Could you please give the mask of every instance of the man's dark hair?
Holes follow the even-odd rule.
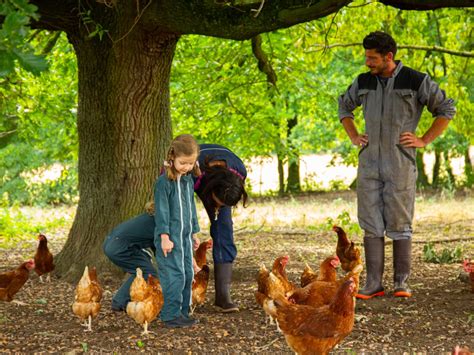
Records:
[[[363,42],[363,47],[366,49],[375,49],[379,54],[385,55],[392,51],[394,59],[397,51],[397,45],[394,39],[388,34],[384,32],[380,31],[370,32],[364,39]]]

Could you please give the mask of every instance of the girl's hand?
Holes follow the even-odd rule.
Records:
[[[196,250],[197,250],[200,244],[200,242],[199,238],[195,235],[193,235],[193,249]]]
[[[168,235],[166,234],[162,234],[161,237],[161,246],[164,256],[167,257],[167,254],[171,252],[174,246],[174,243],[170,240]]]

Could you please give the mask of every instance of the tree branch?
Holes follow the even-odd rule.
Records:
[[[180,34],[194,34],[239,40],[249,39],[259,34],[273,31],[327,16],[350,4],[354,0],[272,0],[271,4],[262,0],[161,0],[152,2],[149,8],[140,20],[140,27],[155,30],[160,29],[164,32]],[[75,0],[31,0],[32,4],[38,6],[39,20],[31,22],[31,27],[53,30],[60,30],[75,33],[80,26],[80,3]],[[384,4],[402,9],[419,10],[429,10],[446,7],[474,7],[474,0],[379,0]],[[102,0],[87,2],[87,10],[91,10],[94,20],[109,29],[109,24],[122,23],[127,20],[127,12],[107,7]],[[125,9],[133,5],[137,0],[124,0],[116,3],[118,7]]]
[[[425,0],[379,0],[382,4],[394,7],[404,10],[417,10],[421,11],[426,10],[432,10],[442,8],[450,7],[454,8],[467,7],[474,7],[474,0],[433,0],[429,1]]]
[[[262,40],[260,34],[251,39],[252,51],[254,55],[258,61],[258,69],[266,75],[267,81],[270,85],[276,88],[277,77],[275,72],[262,47]]]
[[[474,52],[464,51],[450,50],[452,49],[445,48],[438,46],[409,45],[397,45],[397,49],[408,49],[430,51],[434,51],[462,57],[466,57],[470,58],[474,57]],[[318,51],[323,51],[329,49],[340,47],[362,46],[362,43],[337,43],[329,45],[319,44],[312,45],[315,47],[319,47],[319,49],[306,51],[308,53]]]

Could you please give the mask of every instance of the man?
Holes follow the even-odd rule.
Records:
[[[339,118],[353,144],[360,147],[357,185],[358,215],[359,223],[365,234],[364,243],[367,275],[365,287],[359,291],[356,298],[365,299],[385,295],[382,280],[384,265],[384,234],[393,240],[394,284],[394,295],[398,297],[410,297],[412,293],[407,284],[411,265],[411,243],[417,170],[416,165],[416,148],[424,147],[440,135],[447,127],[455,112],[452,99],[446,98],[444,91],[425,74],[404,66],[400,61],[395,61],[397,47],[393,37],[377,30],[364,38],[363,45],[365,49],[366,64],[369,68],[370,72],[359,75],[345,93],[339,97]],[[430,111],[435,119],[426,133],[421,137],[416,137],[415,133],[424,105]],[[365,133],[359,133],[354,123],[353,109],[362,105],[365,123]]]

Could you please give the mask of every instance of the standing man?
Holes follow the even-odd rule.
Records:
[[[455,112],[452,99],[448,99],[442,89],[425,74],[404,66],[401,61],[395,61],[397,46],[393,38],[384,32],[376,31],[364,37],[365,61],[371,72],[359,75],[343,95],[339,96],[339,118],[352,143],[360,148],[357,187],[358,213],[359,224],[364,231],[364,245],[367,275],[365,287],[360,290],[356,297],[362,299],[385,295],[382,280],[384,265],[384,235],[393,240],[394,297],[410,297],[412,293],[407,284],[411,265],[411,244],[417,171],[416,164],[416,148],[424,147],[440,135],[447,127]],[[429,129],[422,137],[417,137],[415,133],[424,105],[430,111],[435,119]],[[362,105],[365,122],[365,133],[359,133],[354,123],[353,109]]]

